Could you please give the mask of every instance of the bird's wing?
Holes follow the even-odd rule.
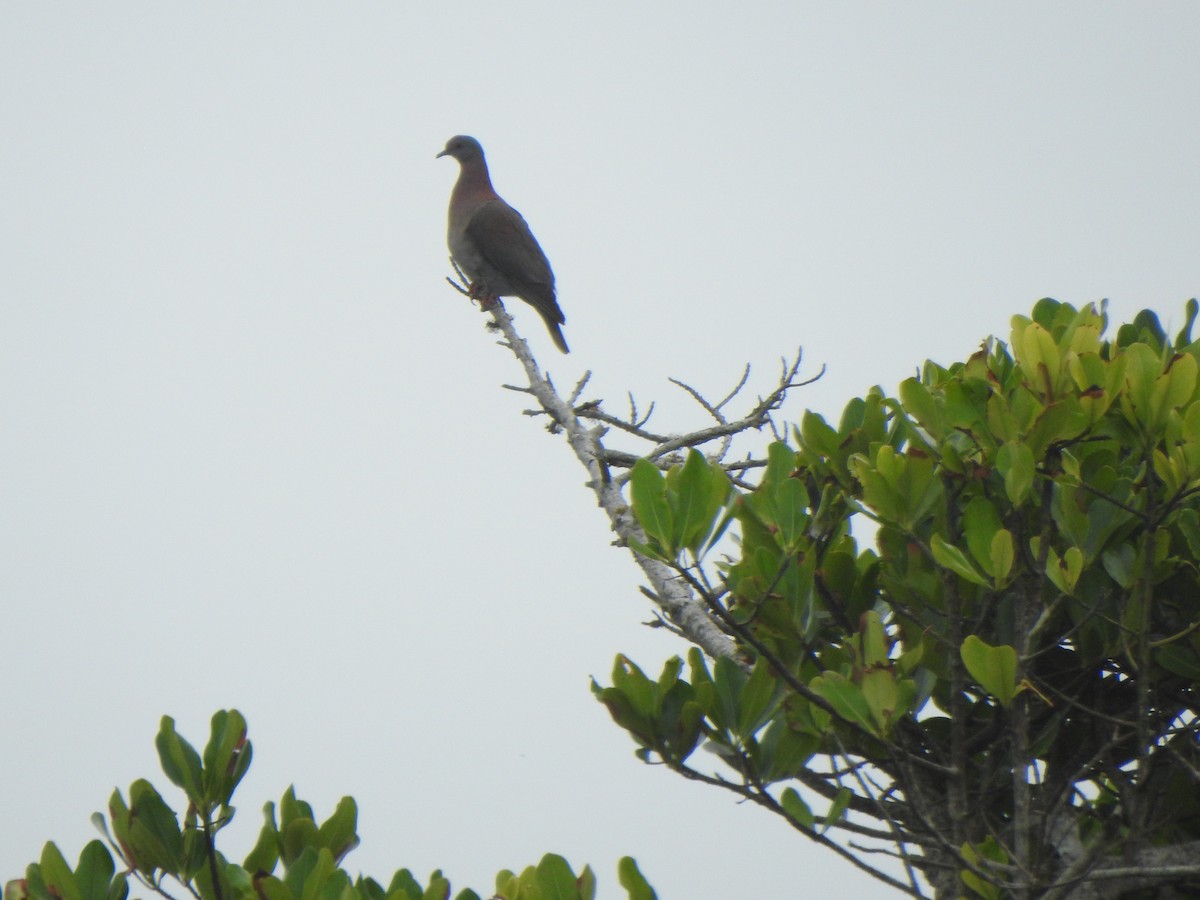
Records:
[[[494,199],[482,204],[473,212],[465,231],[487,262],[516,286],[525,287],[538,294],[548,294],[553,304],[554,277],[549,262],[522,216],[501,199]]]

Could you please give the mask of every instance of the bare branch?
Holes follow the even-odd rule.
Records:
[[[919,897],[925,896],[919,889],[896,879],[886,873],[867,864],[852,852],[820,832],[803,826],[788,815],[779,802],[766,791],[758,791],[746,785],[736,784],[723,779],[702,773],[681,764],[668,764],[675,771],[687,778],[731,791],[775,813],[808,838],[834,851],[856,867],[908,896]]]
[[[715,409],[719,411],[735,397],[736,397],[747,383],[751,370],[750,364],[747,363],[738,382],[734,387],[722,400],[715,404]],[[798,349],[797,360],[797,364],[799,361],[800,351]]]
[[[557,394],[549,377],[541,372],[526,343],[515,331],[511,317],[498,301],[489,311],[493,320],[504,336],[509,347],[525,369],[530,391],[552,421],[551,430],[563,432],[574,453],[589,475],[589,482],[620,541],[627,546],[630,540],[645,544],[646,538],[621,492],[620,485],[609,476],[599,429],[587,427],[576,414],[569,403]],[[631,550],[636,561],[648,579],[667,620],[693,643],[700,647],[711,657],[736,657],[736,646],[730,637],[724,633],[689,587],[665,564],[641,555]]]
[[[577,383],[570,396],[567,401],[567,405],[573,407],[577,404],[583,391],[590,379],[592,374],[591,370],[587,370]]]
[[[678,386],[686,392],[720,424],[725,424],[726,420],[721,414],[717,408],[704,399],[702,395],[694,388],[682,381],[673,377],[668,379],[672,383]],[[749,366],[747,366],[746,371],[748,375]]]
[[[645,430],[641,427],[645,420],[640,423],[630,420],[621,419],[604,412],[598,406],[598,401],[590,401],[589,403],[576,407],[574,411],[578,417],[606,423],[646,441],[658,444],[669,440],[668,436],[656,434]]]

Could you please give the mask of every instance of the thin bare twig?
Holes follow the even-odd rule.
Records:
[[[609,476],[604,450],[600,442],[603,430],[588,427],[575,413],[570,404],[556,392],[551,379],[540,370],[526,343],[515,331],[511,318],[500,302],[487,310],[504,337],[508,346],[523,366],[529,383],[529,391],[537,398],[542,410],[551,420],[550,431],[563,433],[577,458],[589,474],[589,486],[595,493],[620,541],[627,546],[632,542],[645,543],[646,539],[616,481]],[[633,552],[634,558],[650,582],[665,616],[688,640],[701,648],[711,657],[737,657],[735,644],[716,623],[703,604],[666,564]]]
[[[591,401],[574,409],[577,416],[591,420],[603,422],[642,439],[657,444],[671,439],[667,436],[657,434],[644,430],[643,426],[646,420],[639,422],[623,419],[610,415],[599,408],[598,401]]]

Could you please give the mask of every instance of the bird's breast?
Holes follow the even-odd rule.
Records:
[[[483,263],[483,257],[475,243],[461,228],[456,228],[451,223],[447,233],[447,242],[451,255],[457,263],[472,280],[478,280]]]

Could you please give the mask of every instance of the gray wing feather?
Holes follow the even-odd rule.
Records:
[[[482,205],[474,212],[465,230],[466,234],[484,258],[507,282],[513,293],[530,303],[548,321],[565,322],[565,318],[557,304],[554,293],[554,276],[548,260],[522,216],[501,200],[493,200]]]

